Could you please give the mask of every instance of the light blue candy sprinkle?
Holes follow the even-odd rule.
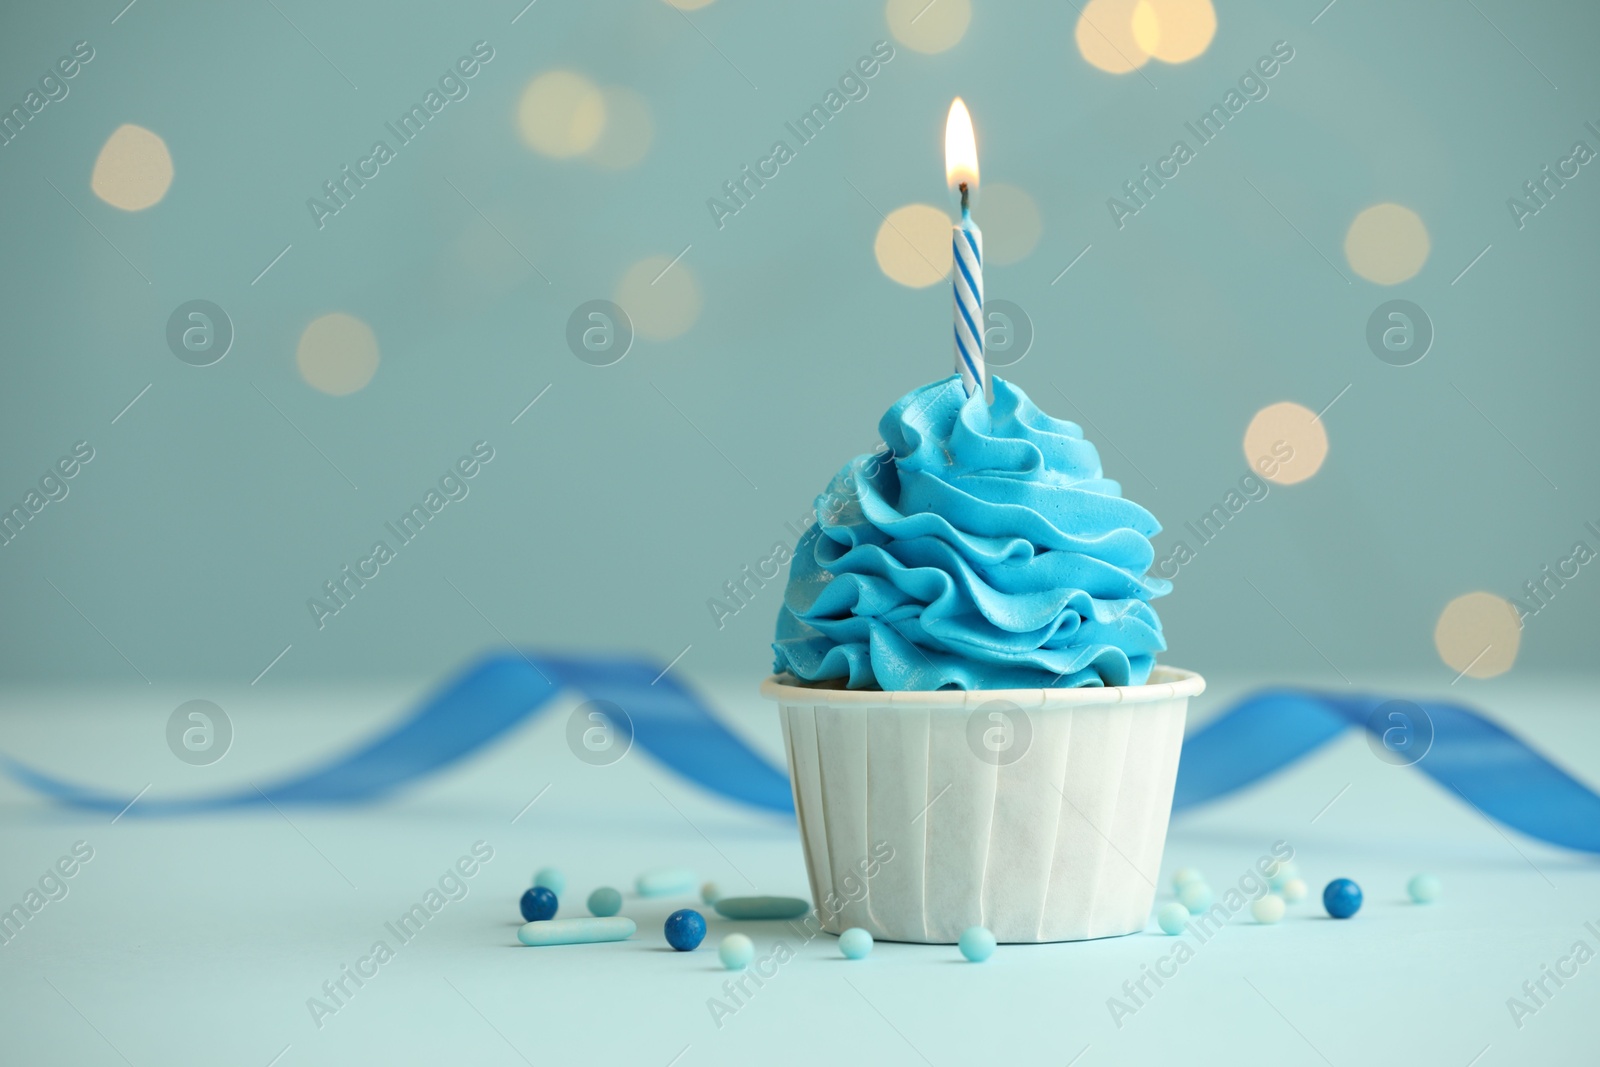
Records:
[[[845,958],[852,960],[858,960],[866,957],[872,950],[874,941],[870,933],[863,928],[856,927],[846,930],[840,935],[838,944],[841,952]]]
[[[637,927],[632,919],[618,917],[558,919],[529,922],[519,929],[518,938],[525,946],[547,946],[620,941],[632,936]]]
[[[1442,888],[1440,880],[1435,876],[1428,874],[1419,874],[1410,879],[1407,885],[1407,892],[1413,902],[1419,904],[1431,903],[1439,897]]]
[[[601,887],[593,891],[587,899],[587,906],[592,915],[599,917],[608,917],[616,915],[622,906],[622,897],[620,892],[614,888],[608,887]]]
[[[997,942],[993,933],[981,926],[973,926],[966,929],[960,936],[958,944],[962,955],[971,962],[982,962],[988,959],[996,949]]]
[[[1293,861],[1287,860],[1277,862],[1274,871],[1269,877],[1269,885],[1276,890],[1280,890],[1289,881],[1299,877],[1299,869]]]
[[[1184,886],[1178,893],[1178,900],[1191,915],[1199,914],[1210,908],[1214,902],[1214,896],[1212,891],[1204,881],[1192,881]]]
[[[713,905],[722,895],[720,888],[713,882],[708,881],[703,884],[700,891],[702,901],[709,905]]]
[[[657,868],[639,875],[636,881],[636,889],[640,896],[652,897],[693,893],[696,885],[696,878],[693,872],[685,868]]]
[[[534,874],[533,886],[548,888],[559,897],[564,895],[567,882],[565,875],[558,869],[554,867],[543,867]]]
[[[752,940],[744,934],[734,933],[724,936],[719,944],[718,953],[720,960],[728,970],[743,970],[752,961],[754,954],[754,946]]]
[[[1182,932],[1191,914],[1183,904],[1176,902],[1169,902],[1159,908],[1156,917],[1158,925],[1164,933],[1175,936]]]
[[[1203,882],[1204,878],[1200,871],[1194,868],[1182,868],[1175,872],[1172,879],[1173,888],[1175,893],[1181,892],[1184,886],[1192,882]]]

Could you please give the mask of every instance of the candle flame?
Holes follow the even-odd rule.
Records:
[[[965,183],[970,189],[976,189],[979,179],[979,166],[971,117],[962,99],[958,97],[952,103],[948,116],[945,137],[945,148],[947,179],[950,189],[955,190]]]

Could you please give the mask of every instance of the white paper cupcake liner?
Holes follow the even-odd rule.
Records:
[[[862,926],[880,940],[953,944],[966,927],[984,925],[1002,942],[1047,942],[1117,936],[1145,928],[1161,863],[1189,697],[1204,690],[1204,679],[1192,672],[1158,665],[1145,686],[1099,688],[915,692],[854,691],[792,685],[789,676],[768,678],[760,691],[779,705],[801,836],[818,917],[829,933]]]

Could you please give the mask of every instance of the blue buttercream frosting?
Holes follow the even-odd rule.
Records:
[[[796,547],[774,644],[777,670],[807,681],[895,691],[1143,685],[1165,641],[1150,599],[1170,592],[1170,582],[1148,574],[1159,524],[1147,510],[1121,496],[1120,484],[1103,476],[1098,453],[1076,424],[1043,414],[1018,387],[994,376],[992,405],[967,395],[956,375],[907,393],[887,411],[878,428],[888,451],[855,457],[815,501],[817,518]]]

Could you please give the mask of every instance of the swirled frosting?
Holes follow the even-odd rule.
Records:
[[[878,429],[889,450],[855,457],[816,500],[817,522],[808,528],[796,548],[774,643],[777,670],[807,681],[889,690],[1037,688],[1143,684],[1165,642],[1150,599],[1170,592],[1170,582],[1148,574],[1159,524],[1147,510],[1121,496],[1120,484],[1103,476],[1099,455],[1076,424],[1044,415],[1018,387],[994,376],[992,405],[966,395],[957,375],[907,393],[884,414]]]

